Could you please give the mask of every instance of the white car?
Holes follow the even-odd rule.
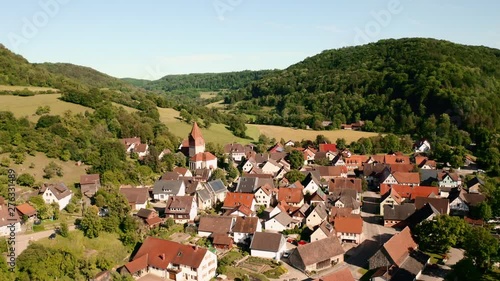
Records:
[[[284,252],[283,254],[283,258],[288,258],[290,255],[290,253],[288,252]]]

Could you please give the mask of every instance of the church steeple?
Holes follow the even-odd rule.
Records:
[[[189,157],[191,157],[199,153],[205,152],[205,142],[202,135],[201,130],[198,125],[197,122],[194,122],[191,132],[188,139],[189,139]]]

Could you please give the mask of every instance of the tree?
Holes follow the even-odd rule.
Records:
[[[31,187],[35,183],[35,179],[32,175],[27,173],[22,173],[17,179],[17,183],[22,186],[27,186]]]
[[[91,206],[85,210],[83,217],[80,223],[80,228],[84,233],[85,236],[89,238],[96,238],[100,235],[99,234],[102,229],[101,220],[99,216],[98,215],[98,208],[95,206]]]
[[[60,229],[59,234],[63,237],[68,237],[69,235],[69,228],[67,223],[65,222],[61,222],[60,225]]]
[[[42,170],[44,171],[44,175],[43,177],[47,179],[53,178],[56,175],[60,177],[64,176],[63,175],[63,171],[61,166],[57,164],[53,161],[52,161]]]
[[[498,239],[492,236],[488,230],[482,227],[473,227],[466,235],[464,243],[465,255],[466,256],[471,259],[475,266],[485,269],[490,268],[491,264],[492,257],[498,255],[499,248],[499,244]]]
[[[338,138],[336,141],[336,143],[337,149],[342,150],[347,148],[347,143],[345,139],[343,138]]]
[[[41,195],[37,195],[30,198],[29,201],[33,207],[37,210],[37,217],[43,220],[43,219],[47,219],[52,217],[52,212],[50,208],[49,207],[50,205],[45,204],[45,202],[42,196]]]
[[[290,164],[292,169],[299,169],[304,163],[304,158],[303,154],[300,151],[296,150],[292,150],[288,156],[288,160]]]
[[[302,181],[305,179],[306,175],[305,175],[299,171],[294,169],[286,173],[284,176],[289,182],[293,183],[297,181],[303,182]]]
[[[222,169],[218,168],[213,171],[211,176],[211,180],[215,180],[220,179],[226,186],[227,182],[226,177],[226,172]]]
[[[471,216],[476,219],[482,219],[486,221],[490,219],[492,216],[492,208],[485,200],[478,205],[471,208]]]
[[[457,245],[463,242],[466,234],[469,231],[470,227],[464,220],[458,217],[453,217],[446,215],[439,215],[435,220],[429,221],[425,221],[416,227],[415,231],[415,235],[419,241],[420,247],[424,250],[439,253],[446,253],[449,249],[449,248]]]
[[[481,274],[477,269],[477,267],[473,264],[472,260],[468,258],[464,258],[452,266],[452,271],[446,276],[445,280],[448,281],[459,281],[480,280],[481,278]]]

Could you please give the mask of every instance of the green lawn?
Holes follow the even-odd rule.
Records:
[[[441,254],[431,253],[429,252],[425,252],[426,254],[430,256],[430,263],[433,264],[438,264],[442,262],[443,258]]]

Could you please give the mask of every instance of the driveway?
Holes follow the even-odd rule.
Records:
[[[283,281],[288,280],[296,280],[298,281],[305,280],[309,277],[302,272],[288,264],[288,259],[282,257],[281,261],[283,262],[283,266],[287,269],[287,273],[283,275],[282,275],[280,279],[270,279],[273,280],[279,280]]]

